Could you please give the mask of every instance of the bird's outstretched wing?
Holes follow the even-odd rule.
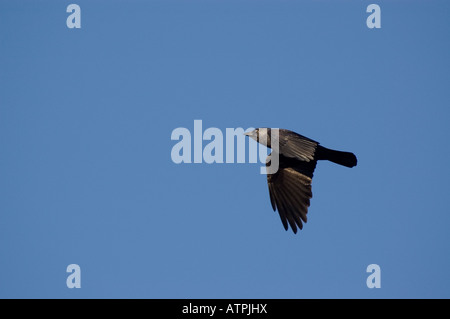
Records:
[[[279,129],[279,153],[291,158],[295,158],[299,160],[308,162],[314,160],[315,151],[319,143],[315,141],[294,132],[287,130],[283,129]]]
[[[274,211],[278,210],[279,215],[285,229],[288,230],[288,223],[295,234],[298,228],[303,229],[303,223],[307,223],[307,214],[312,196],[311,186],[312,174],[316,165],[316,160],[308,162],[297,161],[295,166],[286,167],[282,164],[275,174],[268,174],[267,177],[271,204]],[[279,163],[285,163],[281,159]]]

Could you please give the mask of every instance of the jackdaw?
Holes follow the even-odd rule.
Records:
[[[338,151],[326,148],[322,146],[317,142],[294,132],[284,129],[258,128],[245,134],[260,143],[272,149],[271,153],[267,158],[266,162],[267,170],[271,164],[271,159],[278,155],[278,170],[273,173],[267,173],[267,179],[271,204],[274,211],[278,210],[283,226],[288,231],[288,223],[293,232],[297,234],[297,228],[302,229],[303,223],[307,223],[307,212],[312,197],[311,184],[314,170],[318,160],[328,160],[337,164],[350,168],[357,165],[357,159],[354,153]],[[272,139],[275,143],[278,134],[278,147],[272,144]]]

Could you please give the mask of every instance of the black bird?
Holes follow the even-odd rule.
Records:
[[[338,151],[326,148],[322,146],[317,142],[294,132],[284,129],[258,128],[245,134],[260,143],[272,149],[272,153],[267,157],[267,167],[271,166],[271,159],[278,154],[279,161],[278,170],[271,175],[268,170],[267,178],[271,204],[274,211],[278,209],[279,214],[284,227],[288,231],[288,223],[293,232],[297,234],[297,227],[302,230],[303,224],[307,222],[307,211],[312,197],[311,184],[314,170],[318,160],[328,160],[337,164],[351,168],[357,165],[357,159],[354,153]],[[272,147],[271,143],[272,139],[276,142],[276,133],[278,130],[278,153],[276,146]]]

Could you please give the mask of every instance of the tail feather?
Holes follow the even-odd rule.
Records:
[[[345,166],[350,168],[356,166],[357,164],[357,159],[355,155],[353,153],[349,152],[338,151],[326,148],[319,145],[317,149],[316,150],[316,156],[315,156],[317,160],[328,160],[337,164]]]

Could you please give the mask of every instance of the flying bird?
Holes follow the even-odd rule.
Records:
[[[327,160],[340,165],[351,168],[357,165],[357,158],[353,153],[334,150],[323,147],[318,142],[289,130],[283,129],[258,128],[254,130],[244,134],[273,150],[266,160],[267,169],[271,164],[271,159],[278,155],[278,170],[271,174],[268,169],[267,179],[271,204],[274,211],[278,210],[281,221],[285,229],[288,230],[288,224],[294,233],[303,228],[303,223],[307,223],[307,214],[312,196],[311,185],[313,174],[318,160]],[[272,129],[278,136],[278,147],[272,147]],[[276,136],[274,133],[273,140],[276,141]]]

